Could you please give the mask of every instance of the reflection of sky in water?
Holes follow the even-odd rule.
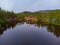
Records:
[[[46,9],[56,9],[60,8],[60,0],[0,0],[0,6],[4,9],[12,11],[10,10],[12,10],[16,12],[27,11],[34,11]]]
[[[33,26],[35,25],[27,24],[26,23],[21,25],[17,24],[12,30],[12,28],[7,30],[8,31],[5,31],[3,35],[0,36],[0,45],[6,45],[4,44],[9,45],[9,44],[12,45],[21,45],[19,44],[24,45],[30,45],[28,44],[35,45],[41,45],[39,44],[44,45],[56,45],[60,44],[60,38],[58,38],[51,33],[47,31],[47,27],[40,27],[40,28],[36,26],[37,27]]]

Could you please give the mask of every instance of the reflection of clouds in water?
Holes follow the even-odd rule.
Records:
[[[1,44],[6,45],[4,44],[9,45],[7,44],[14,45],[18,45],[16,44],[21,45],[55,45],[56,43],[56,45],[60,42],[60,38],[59,40],[53,35],[47,31],[47,27],[42,27],[40,28],[36,26],[35,28],[35,25],[31,24],[33,25],[29,24],[23,23],[25,24],[20,24],[22,25],[18,24],[12,29],[10,29],[4,32],[4,33],[0,38],[0,44],[3,45]]]
[[[60,0],[24,0],[26,1],[22,0],[0,0],[0,6],[4,9],[12,11],[10,10],[12,10],[16,12],[24,11],[28,10],[26,11],[34,11],[46,9],[55,9],[60,8]]]

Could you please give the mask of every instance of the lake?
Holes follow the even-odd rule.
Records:
[[[58,26],[50,25],[38,22],[30,22],[26,21],[28,22],[23,21],[18,23],[16,22],[12,22],[4,24],[3,24],[1,29],[0,30],[0,45],[60,45],[60,27]]]

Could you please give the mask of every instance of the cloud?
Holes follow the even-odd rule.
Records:
[[[16,12],[27,11],[34,11],[46,9],[46,10],[49,9],[56,9],[60,8],[60,0],[0,0],[0,5],[3,9],[12,11],[12,10]]]
[[[59,5],[60,5],[59,1],[60,2],[59,0],[44,0],[46,1],[42,0],[39,0],[31,6],[29,10],[31,9],[33,11],[46,9],[53,9],[60,8]]]
[[[16,12],[17,10],[20,11],[27,11],[25,10],[29,9],[29,7],[32,7],[30,6],[38,0],[34,1],[35,0],[31,1],[33,0],[19,0],[14,3],[13,11],[15,9]],[[18,3],[17,4],[17,2],[18,2]]]
[[[0,6],[5,9],[8,8],[7,3],[8,5],[7,0],[0,0]]]

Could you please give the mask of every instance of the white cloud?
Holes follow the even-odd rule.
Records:
[[[60,8],[60,0],[0,0],[0,5],[3,9],[17,11],[15,12],[24,11],[26,10],[27,11],[33,11],[45,9],[53,9]]]
[[[30,7],[29,8],[28,10],[33,10],[33,11],[46,9],[55,9],[60,8],[59,5],[60,5],[59,1],[60,2],[59,0],[39,0]]]
[[[13,2],[15,1],[5,0],[0,0],[0,7],[3,9],[7,10],[11,10],[13,7]]]
[[[6,5],[8,4],[7,0],[1,0],[0,2],[0,6],[5,9],[6,9],[10,6]]]

